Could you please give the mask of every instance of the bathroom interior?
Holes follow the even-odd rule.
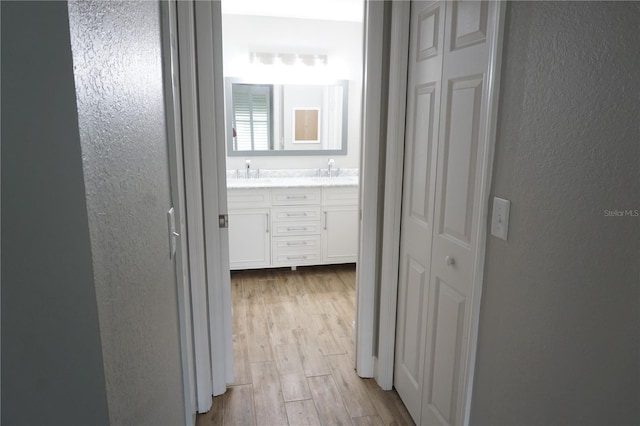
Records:
[[[361,380],[354,371],[355,284],[359,234],[359,183],[363,66],[364,0],[317,2],[267,2],[222,0],[223,64],[225,87],[226,153],[229,241],[235,379],[224,397],[215,397],[227,404],[252,403],[259,406],[259,387],[277,380],[287,414],[313,402],[319,411],[325,404],[319,402],[327,392],[342,401],[344,415],[353,418],[377,412],[365,388],[378,386]],[[278,401],[269,401],[268,405],[279,406]]]
[[[276,2],[262,13],[252,3],[222,2],[223,20],[223,63],[225,83],[227,189],[229,217],[230,262],[231,270],[238,270],[352,263],[356,261],[358,233],[358,171],[360,163],[360,140],[363,44],[363,2],[346,2],[354,11],[327,10],[324,4],[311,11],[312,3],[304,2],[307,10],[299,11],[277,6],[289,3]]]
[[[229,222],[229,250],[234,296],[244,294],[242,282],[252,280],[256,282],[268,281],[276,288],[274,276],[291,281],[315,278],[324,282],[339,281],[348,294],[351,304],[355,303],[355,266],[358,244],[358,174],[360,163],[360,138],[363,54],[363,1],[340,2],[340,11],[328,5],[296,7],[280,2],[266,3],[222,1],[222,9],[225,94],[227,187]],[[338,320],[347,327],[338,335],[350,338],[353,317],[348,318]],[[239,308],[234,307],[234,326],[238,315]],[[299,282],[300,292],[307,289]]]
[[[278,270],[301,272],[311,266],[344,265],[340,270],[354,274],[358,243],[358,173],[360,162],[360,125],[363,55],[363,1],[339,2],[340,11],[326,5],[295,7],[283,2],[264,3],[222,1],[223,40],[223,64],[225,83],[227,192],[228,196],[230,265],[233,278],[243,275],[237,271],[253,270],[252,277],[272,277]],[[335,268],[315,268],[316,276],[322,272],[333,276]]]

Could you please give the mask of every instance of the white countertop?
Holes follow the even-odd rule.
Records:
[[[340,176],[336,177],[274,177],[254,179],[232,178],[227,178],[227,187],[230,189],[263,188],[280,188],[303,187],[340,187],[357,186],[359,182],[359,176]]]

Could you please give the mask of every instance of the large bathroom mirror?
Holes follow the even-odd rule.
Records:
[[[296,84],[260,84],[244,81],[238,78],[226,78],[225,90],[226,112],[227,155],[236,156],[330,155],[347,154],[348,81],[340,80],[328,85]]]

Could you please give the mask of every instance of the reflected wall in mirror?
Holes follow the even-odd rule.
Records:
[[[302,109],[295,108],[293,111],[294,115],[293,118],[294,122],[293,143],[319,143],[320,141],[319,129],[320,115],[320,108]]]
[[[310,155],[347,154],[347,141],[348,81],[340,80],[328,85],[294,84],[257,84],[236,78],[226,78],[226,94],[227,152],[229,156]]]

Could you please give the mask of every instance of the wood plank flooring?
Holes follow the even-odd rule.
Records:
[[[384,391],[371,379],[360,379],[354,369],[354,347],[351,338],[351,326],[355,313],[355,266],[351,265],[300,268],[296,271],[277,269],[231,272],[235,381],[223,396],[214,397],[212,411],[197,416],[196,426],[243,425],[414,425],[412,419],[395,391]]]

